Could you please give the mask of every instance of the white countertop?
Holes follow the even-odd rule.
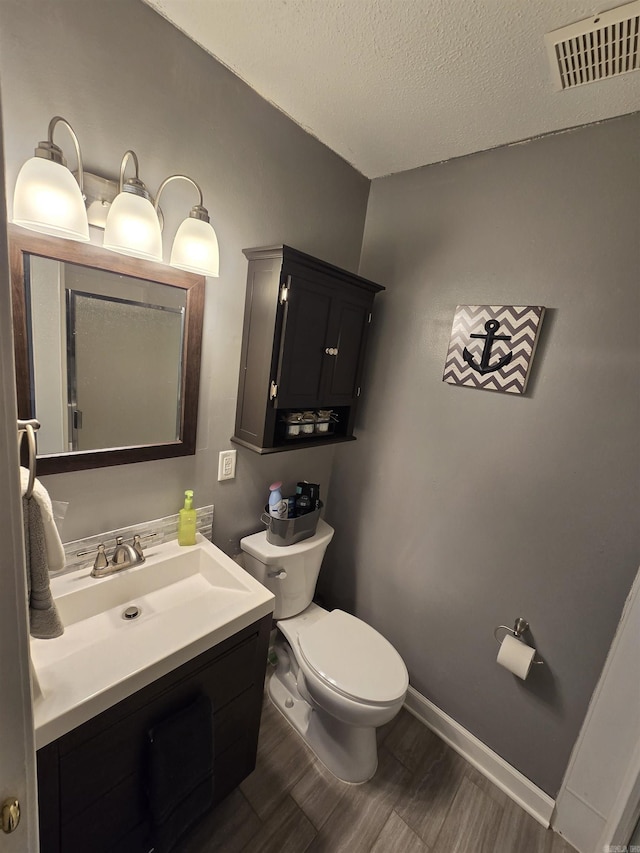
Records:
[[[64,635],[52,640],[31,639],[31,656],[39,687],[34,687],[34,708],[36,748],[42,747],[164,675],[240,631],[274,610],[274,596],[219,549],[199,535],[197,545],[186,548],[174,541],[151,547],[145,553],[146,563],[101,579],[91,578],[89,569],[83,569],[52,579],[51,588],[65,626]],[[121,613],[130,603],[141,607],[141,615],[133,621],[123,621]]]

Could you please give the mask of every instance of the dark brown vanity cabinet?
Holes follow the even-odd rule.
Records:
[[[385,288],[375,283],[286,246],[244,250],[249,262],[235,434],[232,440],[261,453],[351,439],[357,402],[360,395],[366,343],[375,294]],[[332,417],[325,431],[300,431],[292,436],[285,420],[294,413],[316,412],[331,409]]]
[[[213,804],[220,801],[252,771],[255,765],[271,617],[269,615],[179,667],[51,743],[37,751],[40,839],[42,853],[147,853],[153,846],[146,782],[146,748],[149,729],[186,707],[203,693],[210,700],[213,718]]]

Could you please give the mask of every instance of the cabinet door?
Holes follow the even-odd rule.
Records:
[[[334,298],[327,346],[334,354],[327,357],[325,364],[325,379],[322,394],[323,401],[328,405],[349,405],[356,396],[364,357],[364,350],[372,303],[371,295],[354,291]]]
[[[291,277],[282,331],[278,375],[278,391],[276,404],[278,408],[313,408],[319,406],[350,404],[357,395],[372,300],[372,295],[355,288],[333,286],[299,276]]]
[[[281,339],[277,382],[278,388],[276,404],[278,408],[293,408],[302,409],[322,405],[323,373],[327,357],[325,353],[329,332],[333,300],[335,291],[319,282],[297,275],[292,277],[286,303]]]

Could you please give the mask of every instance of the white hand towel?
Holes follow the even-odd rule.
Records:
[[[54,521],[50,497],[42,484],[35,479],[32,496],[28,498],[24,497],[30,474],[26,469],[20,468],[23,499],[23,511],[26,565],[29,600],[30,632],[32,636],[42,639],[54,638],[61,635],[64,629],[50,591],[49,573],[63,568],[65,564],[64,550]]]
[[[34,482],[32,497],[40,507],[49,566],[49,572],[55,572],[65,567],[65,552],[54,519],[51,500],[47,491],[40,481],[36,478]],[[29,473],[27,469],[20,467],[21,481],[21,492],[24,497],[28,485]]]

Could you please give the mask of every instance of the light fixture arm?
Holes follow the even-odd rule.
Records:
[[[145,184],[139,178],[139,163],[136,153],[132,150],[127,150],[122,158],[120,170],[119,183],[119,192],[129,192],[144,197],[151,202],[151,196]],[[135,167],[135,176],[124,181],[124,176],[128,159],[132,159]]]
[[[154,208],[158,211],[160,196],[167,184],[178,179],[186,180],[195,187],[199,194],[199,203],[192,208],[189,215],[190,218],[198,219],[209,223],[210,219],[208,211],[203,205],[203,194],[199,185],[191,178],[185,175],[179,174],[168,176],[162,183],[157,191]]]
[[[135,178],[139,180],[139,164],[137,156],[133,150],[127,150],[122,158],[119,179],[119,192],[123,192],[124,176],[128,159],[130,158],[134,161],[135,174]]]
[[[35,150],[35,156],[52,161],[61,165],[66,166],[66,162],[61,148],[53,142],[53,132],[58,123],[62,123],[68,130],[72,138],[76,151],[78,168],[77,179],[81,194],[84,196],[83,186],[84,182],[84,173],[82,156],[78,138],[69,122],[61,116],[55,116],[49,121],[48,132],[48,137],[46,141],[40,141]]]

